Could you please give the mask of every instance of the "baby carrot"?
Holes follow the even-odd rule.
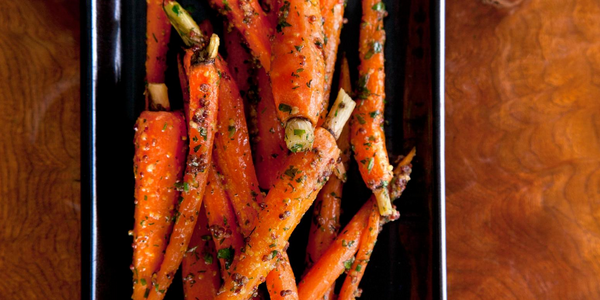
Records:
[[[170,37],[171,25],[163,9],[163,0],[147,0],[147,23],[146,43],[147,47],[146,66],[146,78],[149,83],[165,83],[166,57],[168,49],[168,44]]]
[[[298,296],[295,278],[286,252],[282,251],[281,253],[282,257],[278,262],[274,269],[267,275],[266,282],[267,287],[271,300],[291,300],[298,299]]]
[[[209,0],[210,4],[221,12],[221,14],[226,15],[231,24],[244,36],[250,49],[255,57],[257,57],[262,65],[267,71],[270,70],[271,58],[271,51],[270,36],[272,36],[272,28],[266,16],[257,0]]]
[[[216,259],[215,243],[213,241],[208,226],[206,213],[204,208],[201,208],[196,225],[195,229],[189,244],[189,249],[185,255],[182,264],[182,276],[184,292],[184,298],[187,300],[212,300],[216,295],[221,283],[219,268]]]
[[[383,19],[386,14],[384,3],[379,0],[362,0],[363,13],[360,34],[359,52],[361,63],[359,67],[359,78],[357,92],[357,106],[350,123],[351,141],[354,151],[355,158],[358,163],[361,175],[368,188],[372,190],[376,197],[381,215],[389,215],[392,211],[390,198],[386,187],[392,178],[392,167],[389,162],[383,128],[383,120],[385,89],[384,83],[385,79],[383,47],[385,40],[385,31],[383,27]]]
[[[273,100],[269,78],[264,69],[258,69],[258,91],[260,100],[257,105],[257,136],[255,146],[255,162],[258,179],[261,188],[267,190],[271,188],[276,180],[279,172],[284,168],[288,152],[284,138],[285,134],[282,124],[277,117],[276,109]]]
[[[216,34],[212,36],[207,47],[205,41],[196,24],[182,7],[175,0],[165,4],[165,11],[186,44],[192,48],[187,50],[184,60],[185,68],[188,72],[190,99],[187,115],[189,142],[189,151],[184,179],[182,185],[183,199],[179,205],[176,219],[172,234],[164,256],[164,260],[156,277],[153,281],[153,286],[148,299],[163,299],[186,252],[197,220],[205,190],[208,174],[207,169],[211,162],[218,103],[218,75],[214,65],[214,59],[217,54],[219,40]]]
[[[187,147],[185,121],[182,114],[178,112],[157,112],[143,111],[136,123],[134,143],[135,147],[134,165],[135,183],[135,224],[132,232],[134,240],[133,245],[134,251],[132,268],[134,275],[134,286],[133,299],[144,299],[151,288],[152,280],[152,274],[158,270],[163,259],[163,252],[166,246],[173,224],[172,218],[176,204],[180,194],[174,187],[176,182],[182,177]]]
[[[221,76],[219,88],[219,108],[217,122],[217,133],[215,137],[215,151],[213,156],[218,169],[224,176],[226,184],[226,189],[236,214],[242,234],[246,236],[252,231],[255,225],[259,207],[262,197],[255,173],[244,111],[244,106],[237,86],[230,73],[224,60],[218,56],[216,60],[216,67]]]
[[[278,117],[285,125],[285,138],[287,146],[292,152],[305,151],[311,148],[315,126],[324,103],[324,85],[325,63],[323,55],[324,39],[322,22],[319,1],[313,0],[285,0],[279,9],[278,14],[277,32],[271,47],[272,53],[272,63],[270,72],[271,84]]]
[[[234,255],[238,254],[244,243],[242,236],[239,231],[234,212],[230,202],[221,183],[222,180],[213,163],[210,168],[207,188],[204,197],[204,204],[206,211],[210,231],[215,242],[217,253],[221,268],[221,274],[223,278],[227,278],[230,273],[230,266],[233,259]]]

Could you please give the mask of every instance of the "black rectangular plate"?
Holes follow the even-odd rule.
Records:
[[[391,158],[405,153],[413,146],[417,146],[417,156],[413,164],[412,179],[402,197],[395,203],[402,215],[401,219],[384,227],[362,282],[362,299],[446,299],[443,137],[444,115],[443,82],[444,0],[384,0],[389,14],[385,21],[387,39],[384,50],[386,55],[386,132],[388,148]],[[83,248],[82,263],[83,298],[100,299],[128,299],[131,293],[132,238],[126,233],[133,227],[133,123],[143,108],[145,45],[145,1],[121,0],[87,0],[83,7],[82,66],[82,158],[83,193],[82,198],[82,215]],[[355,79],[358,60],[358,35],[361,10],[359,0],[348,0],[346,15],[348,21],[342,32],[340,51],[346,52]],[[350,177],[344,191],[342,226],[369,196],[353,163]],[[291,237],[289,254],[295,270],[300,275],[307,235],[307,226],[299,226]],[[196,0],[196,17],[216,16],[206,5]],[[181,284],[174,283],[165,299],[182,299]],[[168,78],[177,78],[171,64]],[[176,92],[178,86],[171,83],[171,91]]]

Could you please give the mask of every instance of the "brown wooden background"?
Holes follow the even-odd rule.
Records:
[[[513,9],[500,9],[483,4],[480,0],[449,0],[447,4],[446,93],[448,285],[450,299],[600,299],[600,3],[596,0],[527,0]],[[80,299],[80,191],[79,2],[74,0],[24,1],[0,1],[0,299]]]

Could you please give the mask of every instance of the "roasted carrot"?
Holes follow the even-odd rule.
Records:
[[[273,24],[273,26],[277,24],[277,0],[260,0],[259,2],[269,21],[272,26]]]
[[[348,272],[338,298],[340,300],[350,300],[360,296],[360,292],[358,288],[358,285],[363,276],[380,231],[380,225],[381,217],[377,208],[373,207],[370,212],[369,219],[359,242],[358,249],[356,256]]]
[[[134,288],[133,299],[144,299],[151,288],[151,282],[152,274],[158,270],[163,259],[163,252],[166,246],[173,224],[172,218],[180,193],[174,188],[175,184],[182,176],[187,148],[185,120],[180,112],[155,112],[143,111],[136,123],[134,140],[135,150],[134,165],[135,183],[135,223],[132,233],[134,240],[133,244],[134,252],[132,265]]]
[[[331,96],[331,87],[340,39],[340,35],[344,20],[345,0],[321,0],[320,4],[322,16],[324,20],[323,25],[325,42],[323,47],[325,63],[325,72],[324,97],[323,106],[319,115],[318,126],[324,121],[330,96]],[[349,89],[343,88],[347,91],[352,91]]]
[[[355,216],[351,220],[336,239],[329,247],[321,257],[310,269],[299,283],[298,288],[299,299],[303,300],[316,299],[321,299],[326,292],[334,283],[337,278],[343,273],[345,269],[349,269],[352,264],[352,259],[358,248],[358,243],[364,233],[371,208],[375,203],[372,199],[367,201]]]
[[[314,130],[322,108],[324,104],[324,85],[325,63],[323,54],[324,38],[319,1],[291,0],[284,0],[278,11],[278,22],[276,26],[277,32],[271,47],[272,53],[272,64],[270,72],[271,84],[278,117],[285,125],[285,137],[287,148],[294,152],[310,150],[314,136]]]
[[[146,79],[147,83],[146,104],[146,109],[157,110],[169,110],[169,105],[167,89],[165,83],[166,58],[170,36],[171,26],[162,8],[162,0],[147,0],[146,43],[147,47],[146,58]]]
[[[369,229],[377,226],[367,223],[379,220],[380,224],[395,220],[400,214],[396,211],[384,217],[372,215],[379,211],[374,194],[361,208],[358,212],[346,226],[336,240],[326,251],[323,255],[311,268],[305,275],[298,286],[299,299],[320,299],[326,292],[343,270],[339,267],[342,263],[347,271],[353,270],[363,273],[366,266],[365,256],[359,256],[361,267],[359,268],[352,256],[357,252],[356,243],[360,242],[359,247],[364,250],[364,254],[368,253],[368,248],[372,248],[375,241],[372,236],[366,238],[366,242],[362,242],[364,235],[378,234],[379,228],[373,232]],[[388,188],[393,200],[400,197],[410,179],[411,167],[411,162],[415,154],[414,147],[408,155],[401,160],[394,171],[394,176]],[[352,296],[356,295],[357,287],[362,275],[354,274],[355,282],[346,286],[347,290],[344,294]],[[339,241],[343,242],[340,247]]]
[[[226,189],[236,214],[242,234],[246,236],[252,231],[255,225],[259,207],[262,197],[255,173],[244,111],[244,106],[238,88],[229,71],[225,62],[219,56],[216,60],[216,67],[221,76],[219,88],[220,103],[217,121],[217,133],[215,137],[215,152],[213,156],[220,172],[224,175],[226,183]]]
[[[235,272],[225,282],[217,299],[247,299],[255,290],[259,284],[265,280],[265,276],[273,269],[283,250],[287,241],[303,215],[312,204],[318,192],[322,187],[331,173],[339,155],[339,150],[334,142],[354,107],[352,99],[342,98],[338,102],[339,113],[330,115],[324,124],[332,124],[332,127],[318,128],[315,132],[314,150],[292,154],[287,161],[287,167],[277,180],[265,199],[265,208],[259,212],[259,222],[249,237],[241,255],[235,258],[232,267]]]
[[[383,128],[384,117],[385,80],[383,47],[385,40],[385,31],[383,27],[383,18],[387,14],[384,3],[379,0],[362,0],[363,13],[360,34],[359,52],[361,63],[359,67],[359,78],[357,90],[357,107],[350,122],[351,134],[351,142],[354,149],[354,155],[359,167],[362,177],[368,188],[372,190],[376,197],[380,213],[385,216],[392,212],[390,197],[386,188],[392,178],[392,167],[389,162]]]
[[[268,275],[266,279],[266,284],[271,300],[289,300],[298,299],[298,296],[295,278],[286,252],[282,250],[281,254],[281,258],[278,262],[275,267]]]
[[[190,101],[187,113],[189,144],[189,150],[186,169],[182,185],[183,198],[178,208],[175,224],[166,251],[164,259],[153,283],[153,288],[150,293],[149,299],[163,299],[186,252],[197,220],[205,190],[208,174],[208,167],[211,163],[216,119],[218,106],[218,75],[214,65],[214,59],[217,55],[219,40],[216,34],[212,36],[208,45],[197,26],[186,11],[177,2],[173,1],[165,4],[165,11],[185,43],[191,48],[187,50],[184,59],[185,69],[188,70],[189,93]]]
[[[196,225],[195,229],[189,244],[189,249],[185,255],[182,264],[182,276],[184,292],[184,298],[187,300],[212,300],[216,295],[221,283],[219,268],[216,258],[215,244],[208,227],[206,212],[204,208],[201,208]]]
[[[258,92],[260,96],[257,108],[257,135],[255,145],[255,163],[259,182],[261,188],[267,190],[271,188],[276,180],[279,172],[283,170],[288,154],[288,150],[284,138],[285,134],[282,124],[277,117],[276,108],[273,101],[269,78],[264,69],[258,69]]]
[[[224,279],[230,274],[230,266],[233,259],[234,255],[238,254],[244,243],[243,238],[239,231],[235,214],[222,184],[222,178],[212,163],[209,170],[209,175],[207,187],[204,197],[204,205],[208,221],[209,229],[215,242],[217,253],[221,268],[221,274]]]
[[[210,0],[209,3],[215,8],[219,10],[221,14],[225,15],[233,26],[244,36],[248,45],[254,56],[258,58],[265,69],[270,71],[271,57],[271,51],[270,38],[272,35],[272,28],[266,16],[257,0]]]

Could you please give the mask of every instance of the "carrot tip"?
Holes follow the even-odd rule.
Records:
[[[301,118],[293,118],[287,121],[285,132],[285,138],[286,144],[289,150],[295,153],[300,152],[306,151],[311,149],[314,139],[314,128],[311,122],[305,119]]]

